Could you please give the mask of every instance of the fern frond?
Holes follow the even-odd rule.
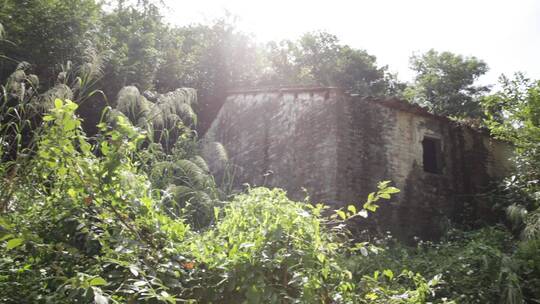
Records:
[[[98,79],[103,75],[103,70],[104,58],[103,54],[98,53],[94,48],[86,48],[84,56],[84,64],[80,65],[78,73],[80,77],[85,80]]]
[[[216,172],[221,170],[225,167],[229,160],[228,154],[225,147],[221,143],[217,142],[207,142],[203,144],[203,154],[204,158],[208,163],[209,167],[212,172]]]
[[[179,88],[175,90],[158,96],[157,97],[158,103],[182,103],[190,105],[195,105],[197,102],[197,97],[196,90],[191,88]]]
[[[525,227],[523,231],[523,237],[526,239],[532,239],[536,238],[540,236],[540,208],[539,208],[528,214],[524,221],[525,225]]]
[[[151,137],[162,144],[166,151],[173,147],[178,137],[184,130],[186,126],[192,127],[196,125],[197,121],[197,117],[190,105],[196,103],[196,95],[195,90],[182,88],[165,94],[159,94],[147,91],[142,95],[136,87],[130,86],[126,86],[118,93],[117,108],[129,118],[131,122],[154,133]],[[143,96],[148,96],[153,101],[150,101]]]
[[[73,93],[70,87],[64,84],[57,84],[52,88],[45,92],[43,96],[43,101],[41,105],[43,110],[47,110],[51,108],[52,108],[55,99],[60,99],[65,100],[67,99],[72,100],[73,98]]]
[[[181,185],[169,185],[166,190],[174,200],[185,199],[190,197],[197,191],[192,188],[187,186]]]
[[[180,175],[176,176],[176,177],[181,179],[185,184],[201,189],[206,187],[210,181],[210,177],[198,166],[193,162],[186,159],[182,159],[175,162],[174,165],[175,169],[179,171]]]
[[[216,202],[209,194],[204,191],[199,191],[187,186],[182,186],[172,185],[167,188],[166,193],[167,193],[164,205],[170,208],[172,212],[183,217],[195,227],[198,228],[207,226],[212,218],[213,206],[214,208]]]
[[[506,214],[508,218],[512,223],[515,226],[521,225],[524,221],[527,215],[527,211],[523,206],[515,204],[512,204],[506,208]]]
[[[139,90],[134,86],[126,86],[120,90],[118,94],[117,101],[116,109],[121,112],[129,118],[131,122],[138,126],[144,125],[147,116],[150,111],[150,102],[140,95]]]
[[[207,174],[211,173],[210,172],[208,165],[204,159],[200,156],[198,155],[194,157],[190,160],[194,163],[200,168]]]
[[[501,296],[501,303],[510,304],[518,304],[523,303],[523,296],[520,284],[520,280],[518,275],[518,271],[519,267],[516,263],[514,259],[506,255],[504,255],[501,260],[501,268],[499,272],[499,279],[500,285],[502,289]]]
[[[191,106],[196,103],[196,94],[195,89],[181,88],[167,93],[158,95],[156,104],[161,112],[164,119],[169,120],[169,125],[176,125],[179,118],[184,124],[191,126],[195,126],[197,122],[197,116]]]

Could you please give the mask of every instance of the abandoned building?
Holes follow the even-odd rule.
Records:
[[[438,236],[446,219],[458,220],[465,215],[480,218],[489,212],[490,205],[477,197],[488,189],[491,183],[504,176],[509,170],[512,148],[507,144],[491,138],[487,132],[454,122],[447,118],[431,114],[421,107],[395,99],[379,99],[350,96],[338,88],[323,87],[319,88],[301,88],[231,91],[221,110],[205,136],[206,142],[216,141],[223,144],[235,169],[235,183],[285,188],[292,199],[304,199],[307,190],[311,201],[337,205],[354,204],[360,207],[369,193],[375,191],[378,181],[389,180],[402,191],[389,201],[380,203],[381,207],[374,216],[382,228],[402,237],[419,236],[425,238],[433,238]]]

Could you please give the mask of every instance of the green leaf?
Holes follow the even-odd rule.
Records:
[[[66,100],[66,108],[71,111],[75,111],[78,107],[78,105],[70,100]]]
[[[43,121],[51,121],[55,119],[53,116],[49,115],[46,115],[43,117]]]
[[[82,152],[87,153],[89,153],[91,150],[91,145],[86,142],[87,141],[81,140],[80,143],[80,147],[82,151]]]
[[[369,201],[368,202],[364,204],[363,208],[368,210],[372,212],[375,212],[379,206]]]
[[[55,99],[54,104],[56,109],[60,109],[61,108],[63,104],[62,100],[58,99]]]
[[[7,234],[0,236],[0,241],[2,241],[13,238],[13,235],[8,233],[9,234]],[[4,234],[2,233],[6,233],[4,232],[0,232],[0,233]]]
[[[109,154],[110,150],[110,148],[108,142],[104,141],[101,144],[101,151],[105,156]]]
[[[214,219],[217,221],[219,218],[220,208],[216,207],[213,208],[214,214]]]
[[[18,238],[14,238],[7,242],[6,247],[7,250],[10,250],[19,246],[23,244],[24,243],[24,239]]]
[[[100,277],[95,277],[97,278],[94,278],[89,282],[91,286],[100,286],[105,285],[107,284],[106,280]]]
[[[72,198],[76,198],[77,194],[77,193],[73,188],[69,188],[67,192],[70,197]]]
[[[382,181],[378,183],[378,189],[382,189],[380,190],[387,188],[388,184],[389,186],[390,181]]]
[[[74,130],[77,126],[78,122],[77,120],[73,120],[69,119],[71,120],[65,120],[63,126],[65,131],[69,131]]]
[[[146,281],[144,281],[140,280],[142,281],[137,281],[132,284],[136,287],[139,287],[147,285]]]
[[[380,297],[376,294],[372,292],[371,292],[365,295],[366,300],[367,299],[370,300],[375,300],[379,298]]]
[[[386,269],[384,270],[383,271],[383,276],[384,274],[387,278],[388,277],[389,280],[392,280],[394,276],[394,274],[390,269]]]
[[[385,193],[393,194],[398,193],[401,191],[398,188],[394,187],[389,187],[385,189]]]
[[[170,295],[170,294],[165,291],[162,291],[160,294],[160,299],[165,300],[169,303],[173,303],[172,304],[176,303],[176,302],[175,298]]]
[[[428,282],[428,286],[432,286],[431,287],[438,285],[440,283],[442,276],[442,274],[438,274],[436,275]]]
[[[241,244],[240,244],[239,248],[242,249],[254,247],[256,245],[253,243],[243,243]]]
[[[347,207],[347,211],[348,210],[354,214],[358,213],[357,212],[356,207],[354,205],[350,205]]]
[[[379,194],[379,197],[385,199],[389,199],[391,198],[390,194],[386,193],[383,193]]]
[[[344,221],[347,217],[344,211],[340,210],[336,210],[336,212],[339,216],[340,217],[341,217]]]

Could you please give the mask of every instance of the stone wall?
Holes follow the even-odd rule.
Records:
[[[379,222],[376,228],[388,230],[405,238],[416,236],[427,238],[435,238],[441,233],[449,219],[457,222],[481,220],[490,220],[491,207],[482,195],[492,186],[492,182],[504,176],[510,168],[511,149],[509,145],[493,139],[486,133],[451,121],[444,117],[432,115],[423,109],[398,100],[381,100],[349,98],[342,105],[340,125],[339,127],[337,200],[343,202],[361,201],[370,192],[375,191],[377,182],[381,180],[390,180],[402,191],[390,202],[380,204],[383,206],[375,217]],[[426,137],[437,141],[440,145],[439,157],[440,173],[429,173],[424,170],[422,142]]]
[[[231,93],[205,137],[207,142],[216,141],[224,145],[231,161],[237,169],[235,179],[237,184],[248,183],[253,186],[281,187],[287,189],[290,196],[296,199],[302,199],[306,196],[303,188],[308,189],[312,198],[334,203],[336,197],[337,153],[337,121],[336,105],[342,104],[344,96],[334,89],[314,89],[307,91],[303,89],[289,89],[287,90],[249,91]]]
[[[227,148],[230,159],[238,169],[235,183],[285,188],[293,199],[304,199],[304,187],[313,201],[321,201],[337,205],[354,203],[361,206],[368,193],[376,190],[377,183],[382,180],[390,180],[403,191],[390,202],[386,202],[373,218],[377,229],[388,230],[405,238],[416,236],[433,239],[438,236],[446,219],[460,221],[465,216],[483,219],[490,208],[478,195],[488,189],[492,181],[505,175],[509,168],[510,146],[490,138],[486,133],[453,122],[446,118],[429,114],[423,109],[395,99],[385,100],[365,99],[349,96],[334,88],[297,88],[289,89],[243,91],[231,93],[205,137],[206,142],[219,141]],[[429,173],[424,171],[422,142],[426,136],[439,144],[438,159],[440,173]]]

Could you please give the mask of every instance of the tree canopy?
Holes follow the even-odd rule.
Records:
[[[0,45],[4,54],[10,60],[2,60],[0,67],[0,78],[5,79],[9,76],[18,62],[25,61],[32,64],[34,73],[41,76],[42,83],[50,86],[54,85],[56,73],[60,70],[58,65],[65,64],[68,60],[81,62],[85,51],[89,47],[93,47],[93,40],[99,29],[99,19],[101,12],[100,6],[95,0],[79,0],[17,1],[2,1],[2,8],[0,12],[0,21],[5,29],[5,38],[9,42],[3,41]]]
[[[438,52],[432,49],[423,54],[413,55],[410,60],[411,69],[415,71],[416,75],[414,83],[407,91],[406,95],[414,102],[427,107],[434,113],[442,115],[450,115],[460,117],[480,117],[482,113],[479,97],[490,90],[488,86],[475,85],[476,80],[488,71],[488,67],[486,63],[475,57],[466,57],[448,52]]]
[[[396,80],[387,71],[387,67],[378,67],[375,56],[368,54],[365,50],[355,49],[348,45],[342,44],[336,36],[326,32],[312,32],[304,34],[298,41],[285,40],[280,42],[269,42],[266,50],[268,59],[270,63],[263,83],[274,85],[300,84],[309,85],[335,86],[343,88],[354,94],[371,95],[380,95],[391,94],[395,88]]]

